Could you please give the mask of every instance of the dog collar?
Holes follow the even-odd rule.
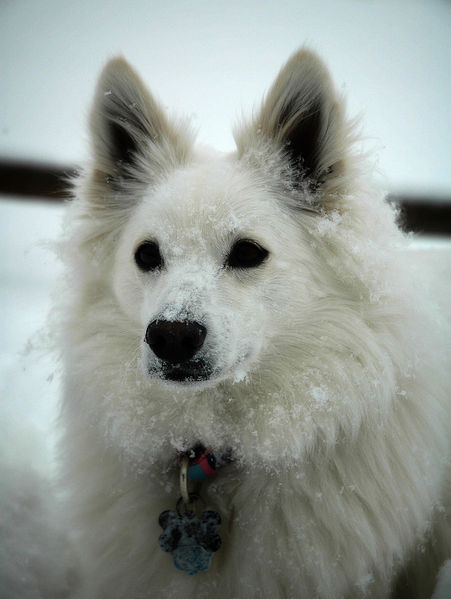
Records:
[[[210,566],[212,554],[221,547],[221,539],[216,531],[221,523],[221,516],[217,511],[207,510],[197,517],[195,508],[200,496],[198,491],[201,482],[215,475],[220,468],[233,461],[231,448],[217,455],[209,448],[198,444],[187,451],[178,453],[177,460],[180,467],[179,483],[181,496],[177,502],[175,510],[166,510],[159,514],[159,525],[163,530],[159,538],[159,545],[163,551],[171,553],[175,567],[191,575],[207,570]],[[188,485],[188,479],[197,482],[197,492],[190,493]]]

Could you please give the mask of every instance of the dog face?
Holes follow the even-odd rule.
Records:
[[[123,310],[132,318],[139,318],[142,334],[142,358],[145,375],[183,384],[215,382],[226,377],[241,379],[250,367],[261,355],[280,314],[285,313],[284,298],[277,295],[281,274],[289,272],[290,256],[289,247],[298,246],[299,229],[270,194],[259,187],[256,175],[241,168],[237,159],[218,158],[200,159],[199,163],[178,169],[159,185],[146,194],[124,230],[115,263],[114,286],[116,296]]]
[[[101,76],[91,117],[94,162],[89,189],[90,209],[106,221],[122,223],[114,232],[116,249],[111,257],[113,293],[121,310],[141,332],[142,369],[146,377],[160,379],[172,385],[213,385],[225,379],[242,380],[258,365],[262,370],[276,359],[277,338],[289,339],[294,309],[308,321],[308,306],[319,294],[314,284],[315,242],[310,232],[312,220],[327,212],[340,194],[345,178],[345,151],[343,119],[327,71],[313,54],[301,50],[283,68],[254,121],[242,127],[236,134],[237,152],[225,156],[194,150],[189,130],[179,123],[171,124],[129,65],[121,59],[110,61]],[[296,289],[293,299],[287,291],[292,286]]]

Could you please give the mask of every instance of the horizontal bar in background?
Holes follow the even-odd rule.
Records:
[[[73,166],[66,167],[49,164],[41,164],[0,160],[0,194],[12,195],[24,198],[41,198],[47,200],[61,201],[70,197],[68,193],[68,179],[76,173],[77,168]],[[451,197],[448,202],[442,198],[391,195],[386,199],[391,203],[396,203],[400,208],[399,226],[406,231],[411,231],[419,234],[438,235],[451,235]]]
[[[6,161],[0,160],[0,193],[5,194],[25,197],[32,196],[49,200],[59,200],[68,198],[68,178],[76,172],[76,168],[72,167],[64,167],[51,164],[28,163],[24,162]]]

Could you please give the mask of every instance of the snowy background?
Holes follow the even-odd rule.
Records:
[[[337,87],[347,95],[350,114],[363,113],[367,147],[375,148],[380,170],[379,181],[389,192],[447,199],[451,197],[450,141],[451,107],[449,100],[451,84],[451,3],[446,0],[172,0],[120,0],[0,0],[0,157],[76,165],[87,157],[86,119],[98,72],[108,58],[121,53],[132,63],[170,112],[190,115],[199,131],[198,140],[224,150],[232,150],[231,124],[256,106],[287,57],[304,43],[319,51],[331,68]],[[0,198],[0,309],[0,365],[1,383],[0,416],[3,444],[11,454],[17,451],[18,437],[27,459],[40,463],[43,456],[36,451],[34,433],[44,432],[42,450],[53,445],[49,424],[54,415],[58,388],[58,372],[53,359],[32,348],[39,345],[52,291],[61,271],[51,252],[41,242],[58,238],[63,207],[40,201]],[[449,255],[449,243],[435,240],[433,245],[441,262]],[[432,247],[430,240],[422,240],[417,247]]]
[[[243,111],[247,114],[259,101],[290,53],[305,43],[318,51],[329,65],[338,88],[347,94],[351,114],[364,112],[364,125],[372,146],[378,148],[380,166],[391,191],[449,195],[451,190],[450,143],[451,104],[449,100],[451,85],[451,3],[447,0],[171,0],[0,0],[0,156],[18,156],[65,163],[77,163],[86,156],[85,120],[98,72],[109,57],[122,53],[138,70],[154,92],[171,111],[191,115],[199,131],[199,140],[226,151],[234,148],[230,126]]]

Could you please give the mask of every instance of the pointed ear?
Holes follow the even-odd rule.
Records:
[[[95,169],[106,175],[119,186],[121,182],[145,178],[146,169],[171,167],[185,161],[191,145],[191,135],[181,127],[173,127],[168,121],[164,113],[130,65],[122,58],[116,58],[107,63],[100,77],[90,117],[90,123]]]
[[[239,156],[243,156],[260,142],[270,141],[275,148],[282,151],[289,162],[293,176],[299,181],[307,180],[316,188],[325,184],[331,177],[339,177],[343,171],[346,148],[346,138],[342,108],[337,98],[327,69],[315,54],[306,50],[302,50],[292,56],[280,72],[263,103],[260,112],[253,122],[236,135]]]

